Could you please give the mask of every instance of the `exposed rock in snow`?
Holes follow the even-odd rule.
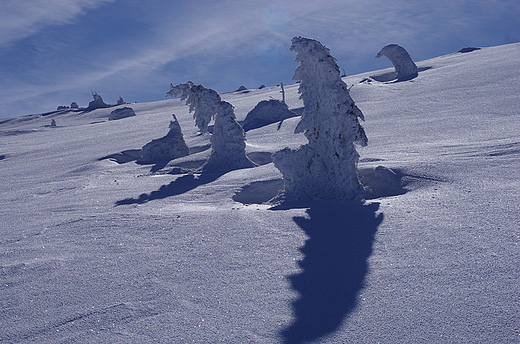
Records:
[[[242,125],[245,131],[257,128],[273,123],[284,120],[288,118],[297,116],[297,114],[289,110],[288,106],[284,102],[274,99],[269,100],[265,100],[258,103],[253,110],[248,113]]]
[[[201,167],[202,172],[217,173],[223,173],[238,169],[254,167],[256,166],[252,161],[247,158],[245,151],[245,132],[236,119],[232,105],[227,102],[221,101],[219,104],[219,110],[215,119],[215,124],[213,133],[210,139],[212,147],[211,155],[207,162]]]
[[[180,125],[177,120],[176,116],[172,114],[174,120],[170,122],[169,129],[170,129],[167,135],[161,138],[153,140],[144,146],[143,147],[140,152],[141,162],[146,162],[150,163],[173,160],[173,159],[189,155],[189,149],[184,140]]]
[[[338,65],[328,49],[316,40],[298,37],[292,39],[291,50],[297,52],[296,61],[300,63],[292,79],[301,80],[299,91],[304,102],[305,108],[301,120],[295,129],[295,133],[303,132],[309,142],[296,150],[286,148],[273,154],[273,162],[283,175],[285,186],[283,198],[288,201],[317,199],[351,201],[359,198],[363,188],[357,178],[357,164],[359,156],[354,146],[354,141],[365,146],[367,141],[364,131],[359,122],[364,116],[354,103],[349,94],[347,85],[341,79]]]
[[[100,108],[106,108],[110,106],[104,102],[102,98],[95,92],[91,95],[93,95],[94,100],[90,102],[87,108],[87,111],[91,111]]]
[[[128,117],[136,116],[136,115],[133,109],[129,107],[122,107],[124,108],[119,108],[112,111],[109,116],[108,120],[117,120]]]
[[[382,48],[380,52],[374,58],[379,58],[383,56],[387,57],[391,61],[395,68],[397,74],[396,76],[398,80],[409,79],[416,77],[418,75],[418,71],[417,67],[408,53],[404,48],[396,44],[391,44]]]

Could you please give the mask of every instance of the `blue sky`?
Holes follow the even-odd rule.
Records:
[[[415,61],[451,53],[467,46],[491,46],[520,42],[520,2],[513,0],[494,1],[458,0],[419,1],[415,0],[378,1],[374,0],[295,0],[277,1],[225,0],[221,1],[201,0],[182,1],[172,0],[141,1],[133,0],[0,0],[0,118],[47,112],[72,102],[87,106],[93,92],[99,93],[107,103],[115,103],[120,95],[128,102],[144,102],[164,99],[170,83],[179,84],[189,80],[200,83],[221,93],[234,90],[243,85],[250,89],[290,82],[295,68],[294,53],[288,50],[292,36],[301,36],[317,39],[329,48],[341,67],[348,75],[390,67],[388,59],[374,59],[375,54],[385,45],[395,43],[405,47]]]

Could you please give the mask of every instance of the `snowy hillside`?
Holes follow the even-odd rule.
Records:
[[[360,148],[360,179],[374,188],[375,197],[363,203],[314,202],[293,207],[273,207],[264,203],[282,187],[281,175],[271,161],[271,154],[285,147],[295,148],[307,142],[303,135],[293,133],[300,116],[247,131],[247,154],[259,166],[216,175],[187,173],[201,166],[210,155],[210,133],[199,135],[188,107],[178,99],[123,105],[132,108],[137,116],[108,121],[114,107],[85,112],[69,110],[0,120],[0,291],[0,343],[490,343],[520,343],[519,193],[520,143],[520,43],[448,55],[416,63],[420,74],[409,81],[391,82],[393,69],[345,77],[352,97],[367,119],[363,124],[370,143]],[[138,150],[148,143],[166,135],[174,113],[191,154],[162,164],[138,164]],[[220,95],[233,106],[240,121],[262,100],[282,99],[279,86]],[[297,114],[301,114],[302,101],[298,99],[298,84],[285,86],[287,105]]]

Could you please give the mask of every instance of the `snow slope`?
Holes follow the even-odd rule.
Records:
[[[286,119],[280,126],[273,124],[247,132],[247,153],[260,166],[219,175],[184,173],[199,166],[209,157],[209,134],[199,135],[187,106],[177,99],[141,104],[125,104],[133,108],[137,116],[108,122],[112,107],[86,113],[65,111],[0,120],[0,218],[0,343],[303,343],[519,343],[519,196],[518,177],[520,145],[519,115],[520,65],[520,43],[443,56],[418,63],[419,77],[405,82],[381,82],[394,68],[346,77],[354,101],[364,114],[369,146],[361,148],[360,176],[380,192],[363,204],[325,202],[278,208],[259,203],[274,195],[281,185],[279,172],[270,161],[270,154],[286,146],[293,148],[307,142],[302,134],[292,134],[300,117]],[[176,114],[191,154],[164,165],[136,165],[135,150],[167,133],[171,114]],[[262,100],[281,99],[280,88],[267,88],[221,95],[233,105],[239,121]],[[301,113],[296,84],[285,87],[288,107]],[[393,169],[390,175],[373,172],[378,165]],[[397,180],[402,183],[396,187],[385,187]],[[52,118],[58,126],[49,127]]]

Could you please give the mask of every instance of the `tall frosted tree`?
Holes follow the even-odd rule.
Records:
[[[247,158],[245,151],[245,132],[236,119],[233,106],[229,103],[222,100],[216,91],[189,82],[175,86],[170,85],[170,91],[166,94],[173,97],[181,95],[181,100],[186,100],[186,104],[190,106],[190,112],[194,110],[194,117],[197,125],[201,132],[206,132],[207,128],[213,117],[215,118],[215,123],[212,136],[210,138],[212,149],[210,157],[206,163],[201,167],[202,172],[213,173],[223,173],[238,169],[253,167],[256,165]]]
[[[293,76],[293,80],[300,80],[299,92],[304,103],[304,110],[301,120],[295,129],[295,133],[303,133],[309,142],[295,150],[286,148],[273,154],[274,165],[282,172],[285,185],[283,198],[288,201],[313,200],[331,200],[352,201],[360,198],[363,188],[358,179],[357,168],[359,157],[354,144],[366,145],[368,140],[359,120],[364,120],[363,115],[350,96],[347,85],[342,81],[339,67],[327,48],[316,40],[294,36],[290,50],[297,53],[295,60],[299,64]]]

